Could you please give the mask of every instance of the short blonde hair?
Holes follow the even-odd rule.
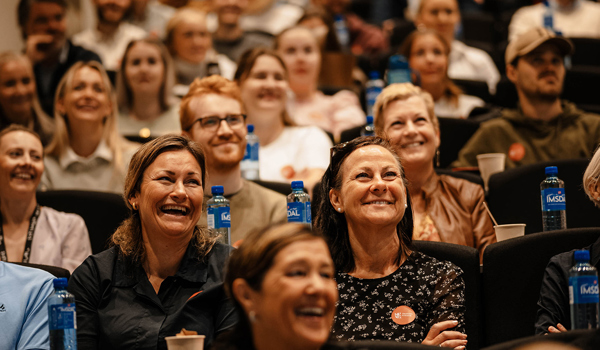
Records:
[[[391,103],[398,100],[406,100],[414,96],[420,97],[425,103],[427,110],[435,131],[439,131],[439,123],[434,111],[434,103],[431,94],[416,86],[410,83],[396,83],[388,86],[381,92],[377,99],[373,109],[375,130],[378,135],[383,135],[384,131],[384,112]]]
[[[599,183],[600,177],[600,147],[596,149],[596,150],[585,171],[583,178],[583,187],[585,192],[593,203],[600,208],[600,199],[593,197],[590,191],[590,187],[597,187]]]

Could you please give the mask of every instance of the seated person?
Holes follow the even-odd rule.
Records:
[[[484,101],[477,97],[463,94],[459,87],[454,84],[448,76],[448,64],[450,48],[444,37],[437,32],[432,30],[425,29],[415,31],[406,38],[400,49],[401,54],[407,57],[411,68],[419,73],[420,86],[426,91],[432,95],[435,103],[434,107],[435,113],[438,117],[463,118],[467,118],[471,112],[475,107],[481,107],[485,105]]]
[[[458,159],[452,163],[452,167],[477,167],[477,154],[494,153],[506,153],[506,169],[543,161],[562,159],[591,157],[600,139],[600,116],[578,110],[574,104],[560,99],[565,75],[564,57],[572,52],[573,46],[569,40],[557,36],[551,31],[541,28],[533,28],[509,43],[505,55],[507,64],[506,69],[508,79],[515,85],[519,100],[519,108],[515,110],[504,109],[500,117],[481,124],[478,130],[465,145],[459,153]]]
[[[129,19],[126,19],[132,24],[141,28],[147,32],[149,37],[163,40],[165,36],[165,30],[168,20],[172,17],[176,10],[174,7],[167,5],[167,1],[161,0],[132,0]]]
[[[487,82],[490,93],[494,94],[496,90],[496,85],[500,79],[500,74],[491,57],[485,51],[469,46],[455,39],[455,30],[460,21],[460,14],[457,0],[421,0],[415,22],[417,28],[422,27],[432,29],[440,33],[450,45],[451,49],[449,54],[448,73],[449,77],[453,79],[460,79],[482,81]]]
[[[39,136],[32,131],[22,126],[12,125],[0,132],[0,260],[48,265],[61,267],[71,272],[78,266],[92,253],[90,241],[84,220],[79,215],[60,212],[48,207],[38,205],[36,198],[36,190],[44,172],[43,149]]]
[[[0,312],[0,324],[2,324],[2,348],[19,350],[36,349],[49,349],[48,312],[47,299],[54,291],[53,283],[54,277],[48,272],[38,269],[26,267],[0,261],[0,305],[2,305],[2,312]]]
[[[106,69],[110,71],[116,71],[123,56],[125,49],[130,41],[144,38],[147,34],[144,30],[136,26],[126,22],[124,19],[131,6],[132,0],[110,1],[112,0],[93,0],[95,6],[97,11],[97,24],[96,28],[91,28],[74,35],[72,39],[74,43],[99,54]]]
[[[600,23],[597,18],[600,18],[600,4],[592,1],[584,0],[548,0],[552,11],[553,29],[566,37],[581,37],[600,38]],[[516,11],[512,17],[509,26],[509,40],[513,40],[521,34],[534,27],[544,26],[544,16],[547,10],[546,6],[542,1],[537,4],[523,7]]]
[[[538,308],[535,329],[535,334],[557,333],[566,331],[571,329],[570,305],[569,290],[569,270],[575,265],[574,256],[574,250],[553,256],[546,268],[540,291],[540,297],[538,301]],[[583,176],[583,187],[590,200],[600,208],[600,151],[597,150],[591,160]],[[590,264],[598,269],[600,268],[600,238],[590,246],[582,248],[589,251],[590,257]]]
[[[182,99],[181,122],[184,130],[183,134],[200,144],[206,153],[206,167],[208,178],[204,188],[203,212],[200,219],[200,225],[205,226],[207,219],[206,203],[212,197],[211,186],[220,185],[224,187],[224,195],[230,201],[231,215],[231,242],[235,243],[244,238],[249,232],[272,223],[286,222],[287,217],[286,196],[241,178],[240,163],[244,156],[247,130],[240,90],[235,83],[217,75],[193,81],[188,94]],[[210,118],[220,118],[216,122]]]
[[[266,350],[271,349],[314,350],[323,349],[322,346],[329,337],[338,295],[334,279],[334,266],[327,246],[323,238],[301,224],[285,224],[250,233],[238,250],[233,251],[228,264],[228,271],[225,278],[225,288],[240,315],[240,321],[232,331],[225,333],[217,339],[212,349],[247,349]]]
[[[260,141],[259,156],[260,179],[266,181],[289,182],[296,180],[302,180],[309,191],[318,183],[329,162],[329,150],[332,146],[331,140],[320,128],[313,126],[295,126],[286,111],[287,91],[289,87],[288,82],[288,72],[281,57],[272,50],[258,48],[247,52],[243,55],[235,75],[235,79],[240,88],[242,97],[247,115],[247,123],[255,125],[255,133]]]
[[[332,151],[331,163],[324,175],[320,185],[322,195],[317,203],[314,225],[316,231],[324,236],[329,246],[335,266],[339,297],[331,338],[337,340],[387,340],[417,342],[427,345],[463,349],[467,344],[464,315],[465,309],[463,273],[461,269],[449,262],[439,261],[422,253],[411,250],[413,224],[409,197],[406,190],[406,181],[399,158],[386,140],[376,137],[361,137],[337,146]]]
[[[126,167],[137,146],[123,139],[118,133],[116,124],[118,112],[115,95],[108,77],[103,67],[96,62],[77,62],[65,75],[58,88],[56,96],[55,130],[53,142],[46,149],[45,161],[46,170],[42,178],[41,190],[56,189],[73,189],[121,193],[124,182]]]
[[[0,129],[3,129],[12,124],[18,124],[27,127],[36,132],[40,136],[43,145],[47,145],[52,139],[54,128],[54,122],[41,108],[36,90],[36,86],[35,79],[30,61],[26,57],[10,52],[0,53]]]
[[[206,178],[205,155],[198,145],[183,136],[168,134],[148,142],[140,147],[132,159],[123,193],[128,207],[132,213],[117,229],[110,239],[114,246],[103,252],[89,257],[70,277],[68,290],[76,296],[77,310],[77,342],[80,349],[166,349],[165,337],[173,336],[184,328],[206,336],[205,343],[208,347],[216,335],[232,327],[237,322],[237,316],[223,289],[223,268],[232,248],[222,244],[204,227],[196,226],[202,211],[203,188]]]
[[[143,39],[130,42],[125,51],[117,78],[117,96],[119,107],[118,129],[120,134],[127,136],[135,135],[143,138],[159,136],[168,133],[179,133],[181,129],[179,121],[179,104],[173,93],[174,79],[174,72],[172,60],[165,46],[156,39]]]
[[[288,111],[295,123],[299,125],[315,125],[333,134],[335,139],[339,139],[342,131],[365,124],[366,118],[356,94],[345,89],[332,96],[327,96],[317,89],[321,67],[321,52],[316,38],[308,28],[297,26],[284,31],[276,38],[275,48],[285,63],[289,76],[289,85],[293,95],[288,101]]]
[[[482,187],[469,181],[446,175],[437,175],[434,169],[436,155],[441,147],[440,140],[439,122],[433,110],[433,102],[430,94],[411,84],[393,84],[385,88],[377,99],[374,109],[376,133],[389,139],[397,154],[401,157],[411,199],[414,225],[412,238],[417,240],[440,241],[474,247],[479,250],[481,260],[485,248],[490,244],[496,242],[495,232],[490,218],[485,208],[485,195]]]

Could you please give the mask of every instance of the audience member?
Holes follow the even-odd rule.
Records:
[[[233,330],[218,338],[213,348],[218,350],[231,349],[253,349],[260,350],[273,349],[318,350],[328,339],[335,311],[335,306],[338,295],[334,279],[334,266],[327,246],[322,237],[300,224],[284,224],[251,233],[240,247],[233,252],[228,264],[225,280],[226,293],[231,297],[240,316],[240,320]]]
[[[552,11],[553,29],[558,32],[567,37],[583,37],[600,38],[600,10],[600,4],[591,1],[583,0],[547,0]],[[509,40],[513,40],[523,33],[534,27],[545,26],[544,19],[547,8],[543,1],[539,3],[521,8],[515,12],[509,25]]]
[[[30,61],[25,57],[12,52],[0,53],[0,129],[3,129],[12,124],[18,124],[27,127],[36,132],[40,136],[43,145],[47,145],[51,141],[54,128],[53,120],[42,110],[36,91],[35,79]]]
[[[556,36],[553,32],[540,27],[531,29],[509,43],[505,55],[507,64],[506,68],[507,76],[515,86],[519,97],[519,108],[515,110],[503,110],[501,117],[483,123],[459,153],[458,159],[452,166],[477,166],[476,155],[486,153],[506,153],[506,169],[542,161],[561,159],[591,157],[600,139],[600,116],[583,112],[573,104],[559,98],[562,91],[565,74],[564,57],[572,52],[573,46],[569,40]]]
[[[442,347],[463,347],[467,344],[464,317],[465,309],[463,273],[461,269],[450,263],[440,261],[410,249],[413,229],[412,215],[400,160],[388,143],[379,137],[361,137],[332,148],[331,162],[320,184],[322,196],[316,205],[315,229],[327,240],[335,266],[339,295],[339,300],[331,336],[337,340],[389,340],[415,342]]]
[[[65,34],[67,25],[65,16],[67,5],[67,0],[20,0],[18,7],[18,22],[21,29],[23,38],[26,42],[25,52],[33,65],[36,81],[37,91],[42,108],[48,115],[53,115],[54,107],[54,94],[62,77],[73,64],[79,61],[95,60],[100,62],[98,55],[79,46],[74,45],[71,41],[67,40]]]
[[[435,113],[439,117],[462,118],[467,118],[471,112],[476,107],[481,107],[485,105],[484,101],[477,97],[464,94],[458,86],[456,86],[448,76],[448,64],[450,48],[443,36],[435,31],[426,29],[414,31],[406,38],[401,48],[401,53],[408,58],[410,67],[419,73],[420,86],[426,91],[432,95],[435,103],[434,107]]]
[[[393,84],[385,88],[379,96],[374,108],[376,134],[389,138],[393,148],[402,160],[412,202],[414,225],[412,238],[417,240],[440,241],[470,246],[479,250],[482,259],[484,249],[490,244],[496,242],[495,233],[492,223],[484,205],[485,195],[482,187],[469,181],[446,175],[437,175],[434,169],[434,161],[440,150],[440,136],[439,123],[433,108],[433,101],[431,95],[417,87],[408,84]]]
[[[332,96],[327,96],[317,89],[321,65],[321,52],[316,38],[308,28],[296,26],[282,32],[276,39],[275,48],[285,63],[289,76],[289,86],[294,95],[288,100],[287,109],[295,123],[299,125],[315,125],[333,134],[334,138],[338,139],[342,131],[365,123],[365,115],[361,108],[356,94],[347,90],[343,90]]]
[[[162,3],[160,0],[132,0],[131,9],[131,15],[128,22],[145,30],[151,38],[157,38],[164,39],[166,25],[177,9]]]
[[[174,335],[184,328],[206,336],[205,343],[208,347],[216,335],[232,327],[238,318],[223,290],[223,268],[232,248],[217,242],[205,227],[196,226],[202,211],[203,188],[206,178],[205,155],[198,145],[184,137],[170,134],[162,136],[143,145],[133,157],[128,171],[124,192],[126,203],[132,214],[116,231],[111,239],[114,246],[103,252],[89,257],[71,276],[68,290],[76,296],[77,308],[77,334],[78,346],[83,349],[166,349],[165,337]]]
[[[225,55],[233,61],[237,62],[243,53],[249,49],[257,47],[271,47],[273,40],[272,36],[265,33],[244,31],[240,25],[240,18],[244,12],[248,5],[248,0],[211,0],[212,10],[216,13],[218,21],[218,26],[216,30],[213,34],[213,45],[217,52]]]
[[[0,305],[2,305],[2,312],[0,312],[0,322],[2,326],[2,349],[49,349],[49,338],[47,298],[54,292],[53,283],[54,276],[42,270],[17,265],[0,261]]]
[[[154,137],[169,133],[179,133],[181,129],[179,121],[179,104],[173,93],[174,79],[174,67],[170,56],[165,46],[156,39],[142,39],[130,42],[125,51],[117,79],[117,96],[119,107],[118,130],[123,135],[134,135],[142,137]]]
[[[457,0],[421,0],[415,23],[418,27],[424,27],[436,30],[444,37],[451,47],[449,57],[448,74],[450,78],[483,81],[487,82],[490,93],[495,93],[496,89],[496,85],[500,79],[500,74],[492,59],[485,51],[472,47],[468,46],[462,42],[455,39],[455,31],[460,21],[460,15]]]
[[[240,163],[244,156],[247,132],[242,100],[239,88],[235,83],[216,75],[192,82],[189,93],[182,100],[181,118],[184,134],[201,145],[206,154],[206,167],[208,178],[204,187],[203,211],[199,224],[205,226],[207,218],[206,203],[211,197],[211,187],[215,185],[223,185],[225,197],[230,201],[231,213],[231,242],[237,242],[242,239],[250,232],[272,223],[285,222],[287,217],[285,196],[243,179],[240,170]]]
[[[322,53],[333,52],[341,52],[343,51],[340,43],[336,35],[334,25],[333,18],[324,10],[320,7],[311,6],[307,9],[302,17],[298,20],[298,25],[310,29],[315,38],[316,38]]]
[[[136,147],[122,138],[117,131],[117,120],[118,110],[114,91],[103,67],[95,62],[79,62],[72,67],[62,79],[56,94],[55,131],[53,140],[46,150],[45,164],[46,168],[41,184],[42,189],[72,189],[113,192],[121,193],[123,185],[126,167]]]
[[[39,206],[36,199],[36,191],[44,171],[43,148],[39,136],[29,129],[15,124],[0,132],[0,260],[5,261],[41,264],[62,267],[72,272],[86,258],[91,254],[91,244],[84,220],[79,215],[60,212],[48,207]]]
[[[329,162],[328,149],[333,145],[328,136],[320,129],[314,126],[294,126],[286,111],[286,105],[288,85],[288,74],[283,61],[274,51],[259,48],[246,52],[241,58],[234,78],[240,87],[247,116],[247,121],[255,126],[255,133],[260,140],[259,159],[261,180],[287,182],[294,180],[302,180],[309,192],[320,179]]]
[[[575,250],[553,256],[547,265],[542,282],[540,293],[540,297],[537,304],[538,308],[535,329],[535,334],[558,333],[571,329],[569,286],[569,270],[575,265],[574,254]],[[583,176],[583,188],[591,201],[600,208],[600,150],[596,150]],[[600,238],[595,242],[584,249],[589,251],[590,257],[590,264],[598,269],[600,266]]]
[[[129,13],[132,0],[93,0],[95,6],[97,11],[97,26],[74,35],[72,39],[75,44],[82,46],[99,54],[106,69],[110,71],[116,71],[122,59],[126,47],[130,41],[144,38],[147,34],[143,29],[124,21],[125,17]]]

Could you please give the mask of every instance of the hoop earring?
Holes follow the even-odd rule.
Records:
[[[135,203],[133,203],[132,206],[133,210],[136,211],[138,210],[137,204]]]

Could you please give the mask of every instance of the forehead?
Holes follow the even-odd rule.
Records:
[[[457,10],[458,8],[458,4],[456,0],[422,0],[422,6],[423,10],[444,9],[450,9]]]
[[[195,157],[187,150],[174,150],[172,151],[167,151],[160,154],[148,167],[145,172],[145,174],[160,171],[168,171],[176,173],[179,172],[195,172],[199,174],[202,172],[199,164]]]
[[[427,108],[424,100],[419,96],[412,96],[407,99],[395,100],[388,104],[384,111],[384,122],[388,118],[403,118],[410,117],[416,115],[421,115],[426,117],[429,119]]]
[[[276,73],[284,73],[285,71],[279,60],[272,56],[268,55],[261,55],[256,59],[252,68],[250,72],[261,71],[272,71]]]
[[[19,59],[15,59],[8,61],[3,64],[0,67],[1,72],[2,70],[2,74],[0,74],[0,80],[2,80],[3,79],[5,75],[16,75],[13,73],[16,73],[21,74],[25,72],[29,74],[29,70],[26,63],[23,60]]]
[[[238,100],[228,96],[211,93],[210,94],[206,94],[192,98],[188,107],[192,114],[198,117],[207,116],[218,116],[232,114],[237,114],[241,113],[241,106]]]
[[[316,39],[312,33],[308,28],[304,27],[298,27],[285,32],[280,38],[280,45],[291,46],[295,44],[305,44],[309,43],[317,46]]]
[[[412,49],[413,49],[417,46],[425,46],[423,45],[431,46],[435,46],[439,47],[444,48],[444,46],[442,42],[435,34],[431,33],[421,35],[417,35],[414,40],[412,45]]]
[[[183,19],[174,29],[179,32],[192,31],[208,31],[205,19],[201,16],[195,16]]]
[[[389,166],[398,167],[398,164],[396,159],[392,153],[384,147],[376,145],[371,145],[362,147],[355,150],[347,157],[343,164],[343,168],[344,172],[351,170],[357,167],[372,167],[376,168]]]
[[[47,16],[64,13],[66,9],[58,4],[50,2],[35,2],[31,4],[30,13],[30,17],[37,16]]]
[[[301,260],[306,261],[313,261],[322,264],[333,265],[329,251],[329,250],[325,242],[321,239],[316,238],[314,239],[307,239],[294,242],[288,245],[278,252],[273,261],[273,267],[281,266]]]
[[[0,138],[0,148],[4,149],[9,148],[30,148],[38,150],[41,154],[43,147],[41,141],[31,133],[23,131],[14,131],[6,134]]]
[[[76,71],[73,77],[73,81],[76,82],[81,81],[102,82],[102,78],[100,72],[97,70],[88,66],[83,66]]]
[[[156,45],[145,42],[137,42],[130,48],[129,53],[131,55],[147,55],[160,56],[160,50]]]

